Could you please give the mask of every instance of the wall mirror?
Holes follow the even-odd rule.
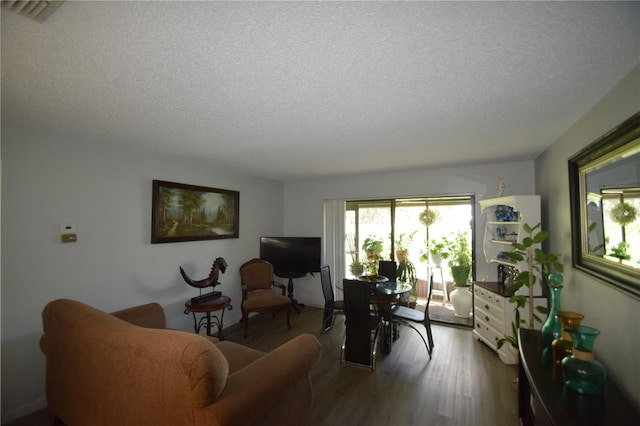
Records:
[[[572,233],[573,266],[590,274],[634,297],[640,298],[640,112],[631,117],[570,158],[569,163]]]

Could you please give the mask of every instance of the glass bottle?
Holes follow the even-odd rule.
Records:
[[[553,340],[561,338],[561,323],[559,318],[556,313],[561,310],[561,297],[563,277],[558,273],[552,273],[548,275],[548,283],[551,293],[551,305],[547,319],[543,325],[541,331],[543,342],[543,347],[550,348]]]
[[[561,363],[565,384],[568,388],[580,394],[591,395],[600,395],[603,391],[606,378],[606,372],[602,364],[594,359],[593,347],[595,339],[600,333],[597,329],[586,326],[576,326],[578,327],[567,326],[567,330],[571,335],[573,339],[573,351],[572,355],[565,357]]]
[[[552,354],[554,363],[559,366],[563,358],[572,354],[572,350],[573,344],[571,334],[566,329],[567,326],[571,326],[575,327],[579,326],[584,317],[585,316],[579,313],[567,311],[558,311],[557,314],[561,322],[561,337],[552,341]]]

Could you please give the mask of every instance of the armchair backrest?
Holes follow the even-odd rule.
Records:
[[[270,262],[255,258],[245,263],[240,267],[241,285],[246,286],[248,291],[267,289],[271,289],[273,284],[273,267]]]

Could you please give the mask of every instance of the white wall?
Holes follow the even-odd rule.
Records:
[[[415,196],[466,193],[474,193],[477,200],[495,197],[499,176],[503,176],[506,183],[505,195],[534,195],[534,168],[533,161],[402,171],[390,173],[375,173],[364,175],[338,177],[285,183],[284,207],[285,227],[285,234],[291,236],[323,236],[323,201],[331,199],[352,199]],[[295,296],[302,302],[319,307],[324,303],[318,274],[314,277],[308,275],[304,278],[295,280]],[[490,274],[489,280],[496,280],[495,265],[488,265],[484,260],[481,242],[483,235],[484,223],[476,201],[476,246],[477,279],[481,280]]]
[[[200,162],[155,156],[117,148],[94,148],[81,141],[71,142],[8,128],[2,123],[2,286],[1,290],[2,336],[2,422],[31,412],[44,406],[44,358],[37,344],[42,331],[40,314],[46,302],[58,298],[74,298],[106,311],[111,311],[156,300],[166,308],[169,326],[193,332],[193,319],[183,313],[185,301],[199,293],[184,283],[177,269],[181,264],[194,279],[205,278],[209,273],[213,259],[221,255],[230,266],[221,278],[219,289],[230,296],[235,309],[225,314],[225,326],[239,321],[241,296],[238,268],[245,261],[259,255],[259,236],[283,233],[283,183],[238,175]],[[157,179],[240,191],[240,239],[234,239],[150,245],[152,179]],[[72,222],[77,226],[78,243],[59,243],[59,224]]]
[[[562,296],[562,309],[580,312],[586,315],[582,323],[598,328],[601,332],[595,343],[596,358],[604,363],[609,375],[640,405],[640,329],[640,300],[628,296],[581,271],[571,268],[571,231],[568,176],[568,158],[640,110],[640,67],[637,67],[544,153],[535,162],[537,192],[542,196],[543,220],[551,234],[547,250],[565,255],[565,283]]]

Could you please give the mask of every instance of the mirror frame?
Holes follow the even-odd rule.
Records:
[[[570,194],[573,266],[636,298],[640,298],[640,272],[630,268],[588,253],[582,248],[586,241],[586,216],[585,183],[581,172],[583,168],[591,166],[595,163],[606,162],[619,155],[629,145],[640,137],[640,112],[638,112],[568,159]]]

